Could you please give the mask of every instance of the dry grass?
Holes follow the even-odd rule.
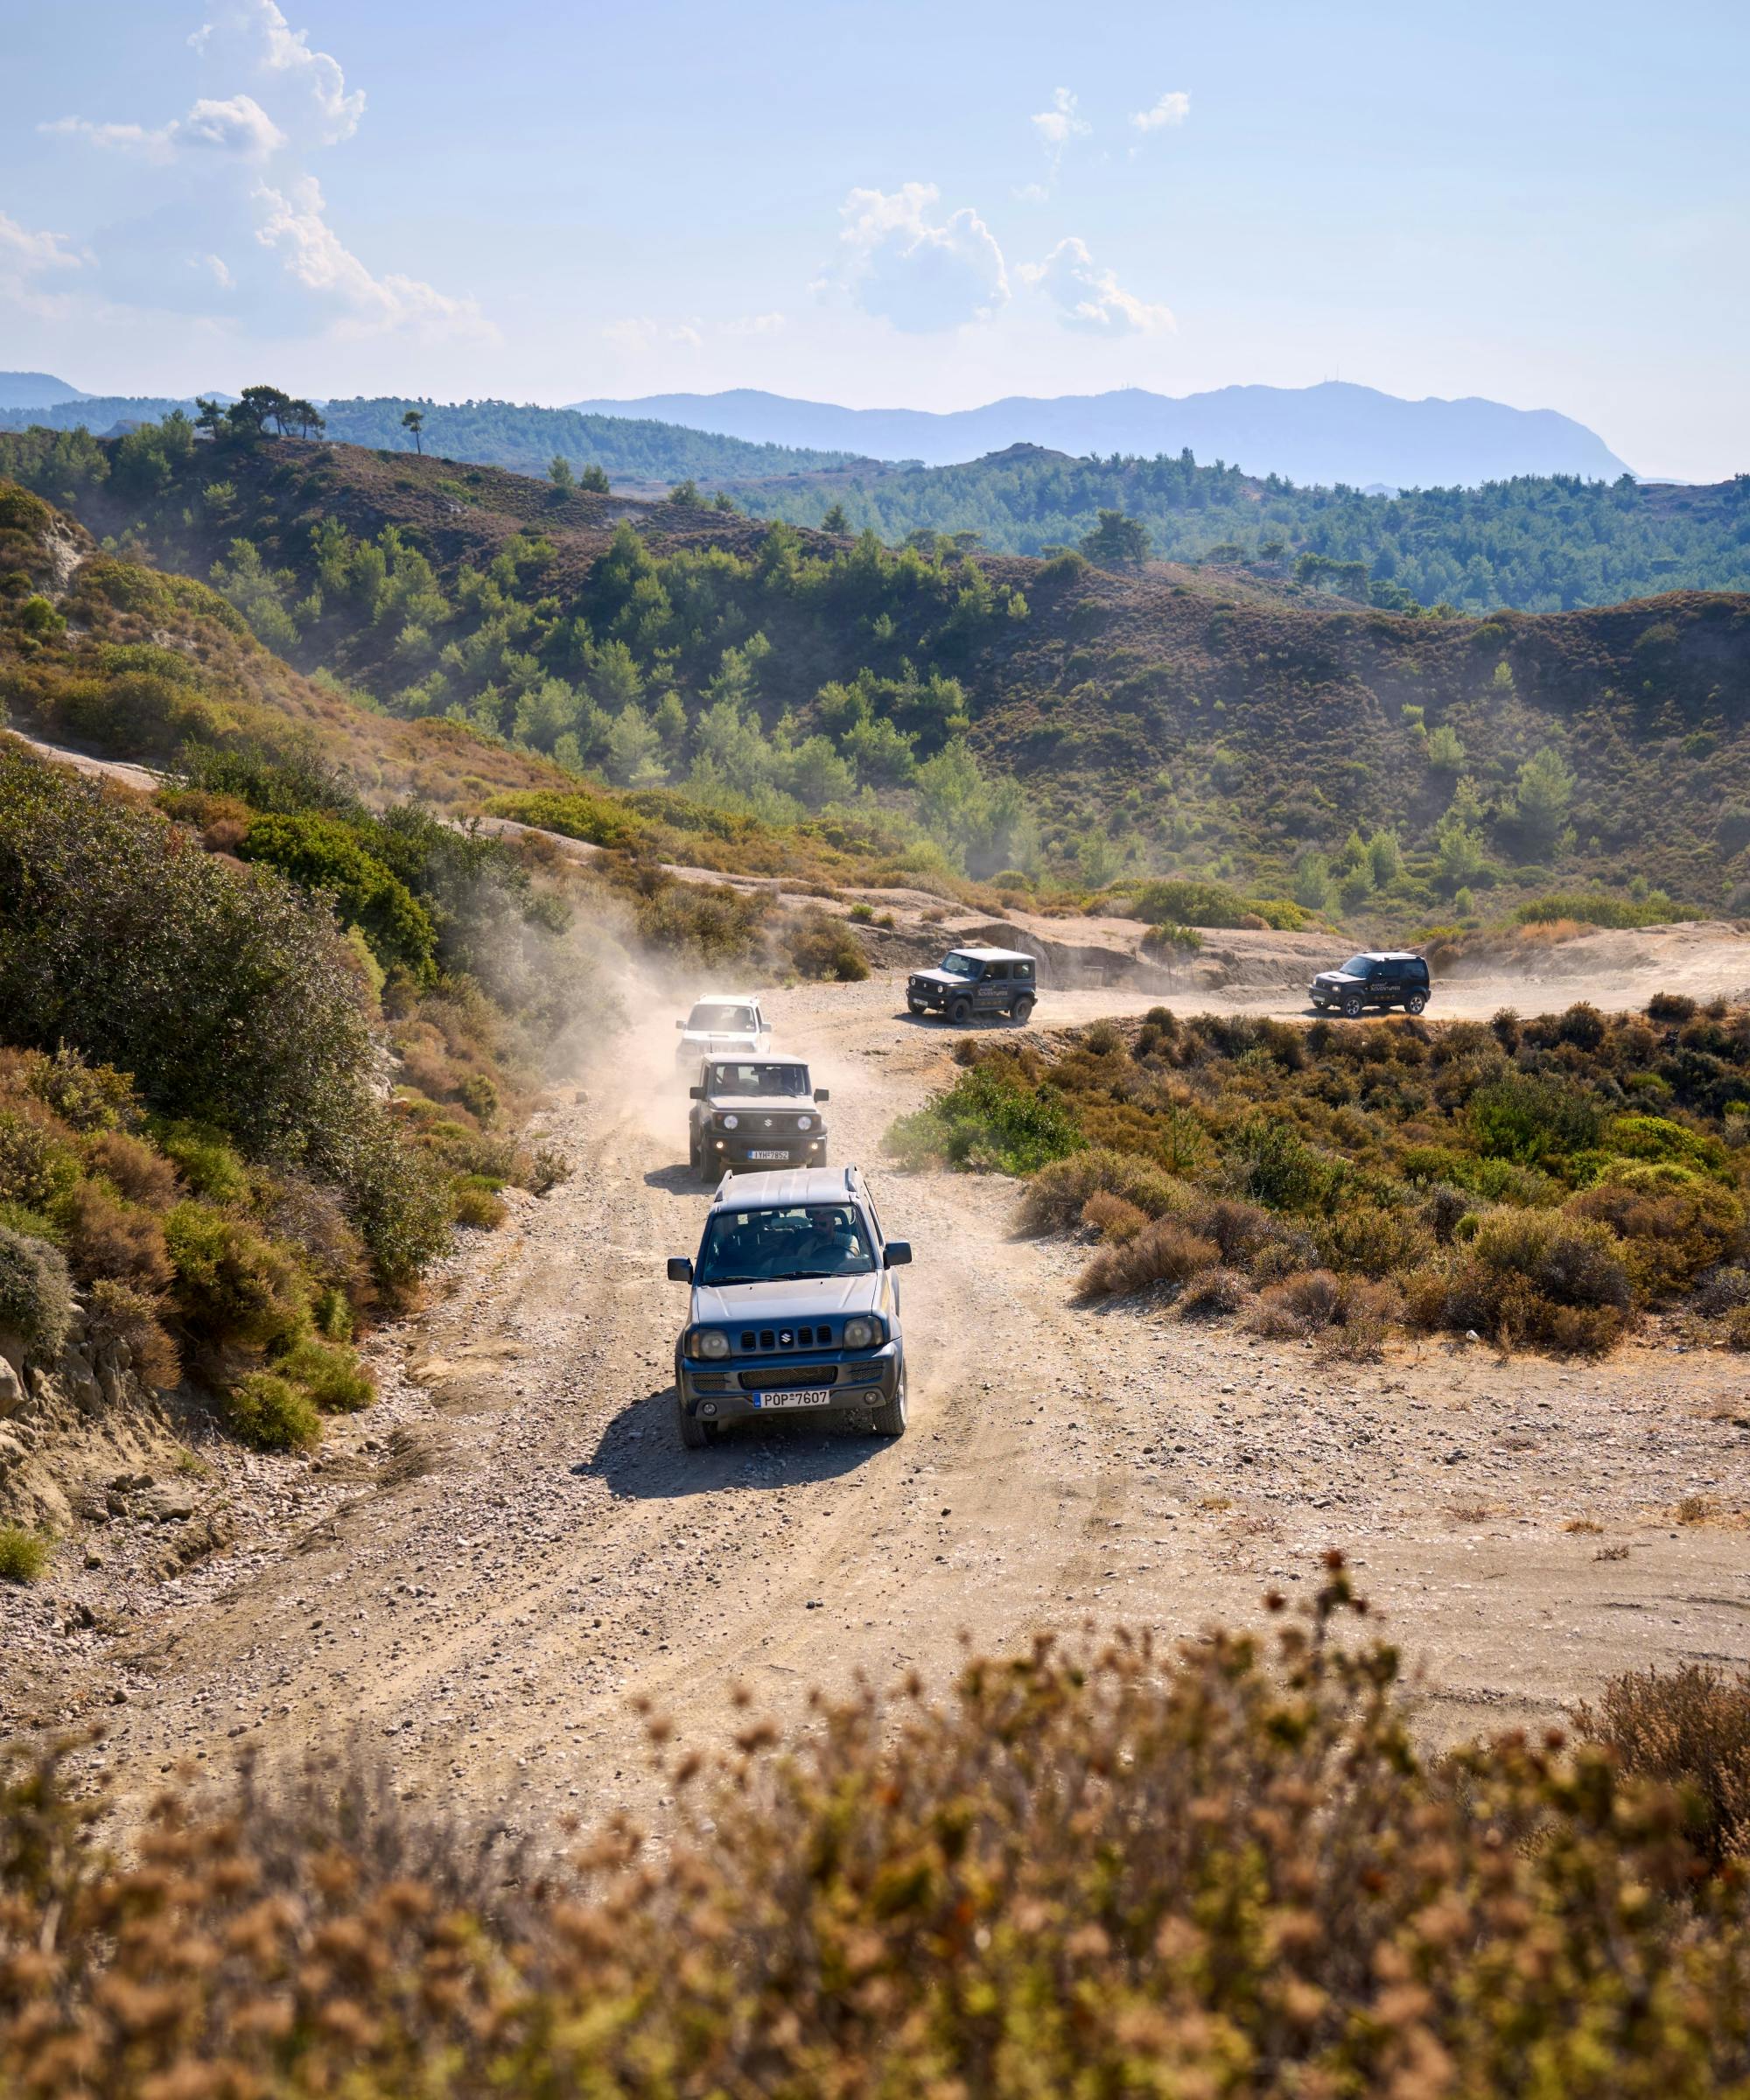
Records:
[[[1687,1799],[1692,1833],[1711,1863],[1750,1856],[1750,1672],[1729,1676],[1711,1666],[1685,1663],[1665,1674],[1654,1670],[1621,1675],[1607,1684],[1597,1708],[1585,1704],[1575,1713],[1576,1726],[1584,1735],[1610,1748],[1623,1772],[1680,1788]]]

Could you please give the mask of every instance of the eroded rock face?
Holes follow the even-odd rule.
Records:
[[[21,1339],[0,1333],[0,1521],[15,1520],[60,1530],[71,1522],[93,1480],[114,1474],[117,1460],[142,1451],[158,1435],[156,1402],[133,1373],[131,1353],[125,1342],[94,1343],[83,1309],[77,1308],[71,1323],[67,1345],[52,1365],[27,1362]]]

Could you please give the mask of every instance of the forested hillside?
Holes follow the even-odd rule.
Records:
[[[1750,658],[1750,599],[1684,592],[1602,611],[1474,620],[1393,614],[1197,570],[1098,570],[1074,555],[1043,563],[797,532],[678,500],[645,506],[480,468],[279,438],[211,445],[175,426],[110,444],[43,434],[0,441],[0,466],[131,552],[209,581],[280,655],[352,686],[402,725],[441,718],[492,749],[551,760],[556,778],[584,772],[632,796],[676,793],[719,822],[878,828],[904,848],[889,864],[1088,889],[1171,873],[1391,927],[1488,914],[1549,892],[1598,885],[1612,911],[1658,910],[1648,889],[1715,910],[1750,876],[1750,746],[1742,732]]]
[[[665,486],[692,477],[713,481],[787,475],[844,466],[851,455],[749,443],[652,421],[611,417],[490,400],[449,404],[399,397],[356,398],[326,402],[321,411],[329,437],[338,441],[393,451],[425,449],[438,455],[547,476],[556,458],[563,458],[578,476],[595,468],[618,481]],[[99,436],[122,425],[158,421],[175,411],[194,416],[195,402],[109,396],[0,410],[0,429],[82,430]],[[405,421],[410,410],[422,420],[417,439]]]
[[[830,516],[895,542],[915,532],[976,533],[989,548],[1026,554],[1081,542],[1098,527],[1102,511],[1119,510],[1143,527],[1156,556],[1243,567],[1305,589],[1331,591],[1392,610],[1447,605],[1464,612],[1569,610],[1676,589],[1750,590],[1750,474],[1718,486],[1695,488],[1529,477],[1480,486],[1370,496],[1351,487],[1299,487],[1274,475],[1261,480],[1221,464],[1198,465],[1188,452],[1168,458],[1074,458],[1026,444],[968,464],[934,468],[854,468],[777,486],[731,486],[735,499],[750,512],[818,526]]]

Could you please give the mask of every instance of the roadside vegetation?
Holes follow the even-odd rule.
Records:
[[[1080,1286],[1088,1300],[1154,1293],[1189,1317],[1238,1312],[1255,1331],[1356,1356],[1376,1354],[1392,1332],[1474,1334],[1501,1347],[1605,1353],[1650,1312],[1681,1318],[1698,1338],[1750,1348],[1750,1242],[1744,1195],[1750,1168],[1750,1010],[1661,994],[1642,1015],[1607,1018],[1585,1003],[1537,1019],[1503,1012],[1492,1022],[1289,1023],[1152,1012],[1140,1024],[1099,1022],[1044,1049],[965,1042],[956,1054],[966,1068],[949,1090],[889,1130],[887,1149],[903,1162],[1026,1175],[1021,1215],[1027,1230],[1083,1232],[1094,1244]]]
[[[937,2092],[1485,2096],[1546,2090],[1569,2100],[1709,2100],[1750,2080],[1750,1918],[1739,1836],[1691,1771],[1642,1759],[1626,1716],[1657,1708],[1663,1679],[1614,1686],[1611,1746],[1507,1737],[1430,1760],[1418,1749],[1395,1651],[1347,1630],[1348,1576],[1332,1565],[1312,1614],[1267,1637],[1217,1634],[1171,1655],[1123,1634],[1103,1649],[970,1662],[947,1699],[819,1701],[808,1732],[788,1745],[755,1718],[712,1768],[651,1736],[677,1804],[678,1834],[657,1853],[616,1824],[565,1858],[450,1824],[424,1821],[368,1766],[243,1780],[229,1799],[168,1791],[125,1862],[107,1858],[56,1757],[11,1752],[0,1773],[0,2081],[21,2096],[374,2093],[844,2094]],[[1750,1721],[1746,1690],[1715,1681],[1711,1692],[1741,1774]]]
[[[918,531],[904,545],[731,514],[690,494],[608,513],[596,493],[448,460],[224,430],[210,444],[173,420],[112,442],[45,430],[0,438],[0,467],[76,515],[119,555],[202,579],[256,638],[325,688],[378,710],[376,739],[419,751],[452,793],[586,793],[615,802],[653,794],[759,826],[763,836],[702,841],[718,862],[738,851],[802,872],[833,850],[924,883],[990,880],[1039,902],[1099,899],[1158,878],[1221,884],[1248,898],[1285,900],[1374,937],[1480,928],[1545,896],[1572,893],[1629,911],[1666,893],[1678,910],[1735,911],[1750,903],[1750,755],[1729,705],[1750,640],[1740,597],[1675,593],[1609,610],[1433,618],[1382,609],[1257,568],[1194,571],[984,553],[967,534]]]

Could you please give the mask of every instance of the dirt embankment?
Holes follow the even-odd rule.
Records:
[[[625,1804],[659,1814],[627,1698],[648,1698],[696,1736],[724,1726],[737,1685],[784,1710],[812,1683],[954,1667],[961,1631],[987,1648],[1091,1617],[1192,1634],[1212,1616],[1250,1617],[1264,1586],[1302,1584],[1333,1544],[1355,1556],[1366,1590],[1427,1676],[1430,1729],[1453,1734],[1505,1720],[1552,1721],[1611,1670],[1682,1658],[1750,1660],[1750,1405],[1742,1360],[1642,1342],[1600,1366],[1497,1359],[1481,1347],[1398,1347],[1381,1366],[1332,1368],[1310,1349],[1073,1300],[1079,1249],[1012,1236],[1012,1186],[997,1178],[896,1176],[880,1166],[880,1131],[948,1075],[953,1032],[906,1018],[894,981],[774,992],[780,1046],[807,1052],[831,1091],[835,1156],[868,1163],[885,1219],[916,1249],[904,1286],[914,1417],[898,1444],[799,1421],[689,1454],[675,1432],[668,1360],[684,1305],[662,1264],[696,1245],[704,1199],[683,1169],[684,1099],[673,1070],[671,1016],[660,1013],[550,1119],[578,1172],[546,1200],[522,1199],[500,1234],[467,1236],[419,1319],[376,1337],[379,1405],[337,1423],[316,1462],[251,1460],[214,1443],[206,1499],[232,1512],[235,1544],[169,1578],[128,1549],[130,1513],[62,1546],[47,1587],[0,1598],[0,1709],[13,1724],[109,1718],[113,1758],[139,1794],[178,1756],[220,1765],[240,1745],[279,1754],[360,1731],[410,1794],[506,1809],[521,1821]],[[1712,934],[1647,944],[1634,1003],[1670,979],[1726,990],[1750,981],[1750,944]],[[1054,1026],[1152,1004],[1156,992],[1053,992],[1040,1016]],[[1531,1000],[1520,984],[1480,979],[1455,994],[1481,1011]],[[1704,1525],[1674,1519],[1688,1495],[1722,1514]]]

